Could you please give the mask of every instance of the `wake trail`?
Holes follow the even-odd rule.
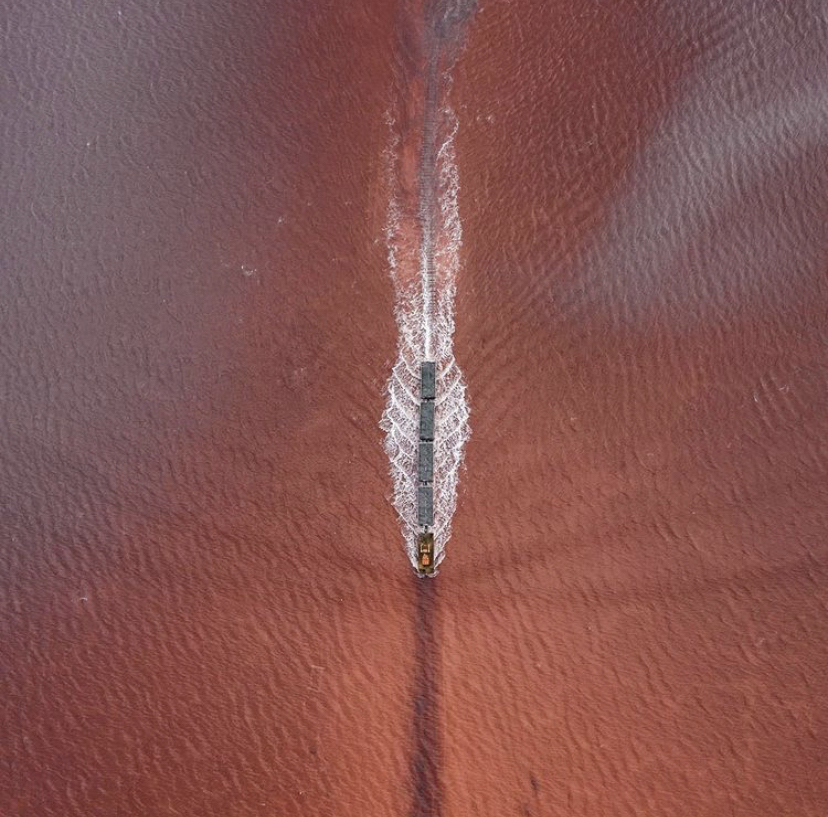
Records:
[[[424,527],[418,524],[417,504],[420,391],[420,363],[427,360],[436,363],[437,386],[434,404],[433,525],[435,566],[441,563],[450,535],[465,444],[470,437],[469,410],[465,381],[453,353],[456,281],[461,264],[462,229],[458,206],[459,181],[454,143],[459,121],[447,103],[451,67],[458,51],[464,27],[476,5],[472,2],[433,2],[404,19],[404,48],[397,77],[398,108],[388,114],[391,140],[385,156],[389,202],[385,234],[389,267],[395,294],[395,315],[398,328],[397,358],[388,381],[386,407],[381,421],[394,489],[393,502],[400,520],[405,548],[413,566],[417,566],[417,537]]]
[[[433,352],[432,338],[434,315],[434,289],[435,285],[434,264],[434,178],[437,104],[437,78],[438,64],[437,55],[433,54],[430,59],[426,86],[426,102],[424,114],[423,152],[420,169],[421,177],[421,198],[420,217],[423,229],[421,271],[423,291],[424,313],[424,332],[425,360],[431,360]]]

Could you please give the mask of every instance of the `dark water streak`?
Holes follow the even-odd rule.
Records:
[[[419,193],[419,214],[422,249],[423,296],[428,321],[431,322],[435,306],[435,221],[439,204],[438,138],[441,123],[440,108],[445,104],[450,84],[450,73],[458,55],[463,33],[477,6],[475,0],[439,0],[425,8],[426,22],[424,37],[425,63],[424,78],[424,102],[422,128],[422,146],[418,171]],[[431,357],[431,349],[426,349],[426,355]]]
[[[450,83],[450,70],[456,59],[463,29],[477,8],[475,0],[451,0],[432,4],[426,11],[428,20],[425,33],[426,64],[422,129],[422,146],[418,171],[419,189],[419,211],[423,262],[423,291],[426,311],[434,313],[434,224],[438,199],[437,147],[441,105],[445,100]],[[442,814],[441,747],[439,724],[439,653],[437,635],[437,583],[418,580],[415,585],[416,603],[415,636],[415,673],[413,693],[413,749],[411,757],[411,775],[413,791],[411,817],[437,817]]]
[[[429,322],[433,321],[434,307],[434,230],[437,177],[436,161],[438,80],[439,72],[439,40],[433,47],[429,60],[426,78],[425,105],[423,131],[423,145],[420,169],[420,213],[423,249],[422,254],[424,263],[423,274],[424,278],[423,283],[424,307]],[[432,356],[427,348],[426,353],[428,357]]]
[[[415,672],[413,692],[413,748],[410,765],[413,794],[411,817],[439,817],[443,812],[442,806],[443,794],[440,772],[442,756],[440,733],[439,701],[440,657],[437,635],[439,630],[439,622],[437,618],[438,602],[438,582],[414,579],[416,600],[415,643]]]

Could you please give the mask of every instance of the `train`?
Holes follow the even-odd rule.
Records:
[[[433,521],[434,436],[435,426],[436,362],[425,361],[421,363],[418,466],[417,471],[417,519],[420,530],[417,537],[416,547],[418,576],[434,575],[435,567]]]

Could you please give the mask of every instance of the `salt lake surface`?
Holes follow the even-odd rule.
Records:
[[[411,2],[87,3],[38,0],[8,8],[2,30],[3,273],[0,277],[0,497],[1,814],[29,817],[187,815],[483,815],[821,817],[828,811],[828,534],[827,314],[828,310],[828,12],[822,2],[483,0],[462,23],[434,110],[450,110],[459,225],[451,352],[464,378],[470,430],[440,576],[418,581],[405,554],[381,422],[399,339],[389,255],[389,145],[400,193],[421,182],[426,99],[416,58],[435,7]]]

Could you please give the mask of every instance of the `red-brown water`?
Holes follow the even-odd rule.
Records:
[[[397,341],[384,238],[387,122],[405,17],[392,3],[88,4],[39,0],[8,10],[2,32],[3,272],[0,282],[3,452],[0,456],[2,739],[0,815],[142,815],[706,815],[822,817],[828,810],[828,543],[826,330],[828,247],[828,22],[823,4],[482,1],[452,74],[463,239],[454,349],[467,380],[473,427],[446,559],[435,581],[417,581],[401,547],[379,421]]]

